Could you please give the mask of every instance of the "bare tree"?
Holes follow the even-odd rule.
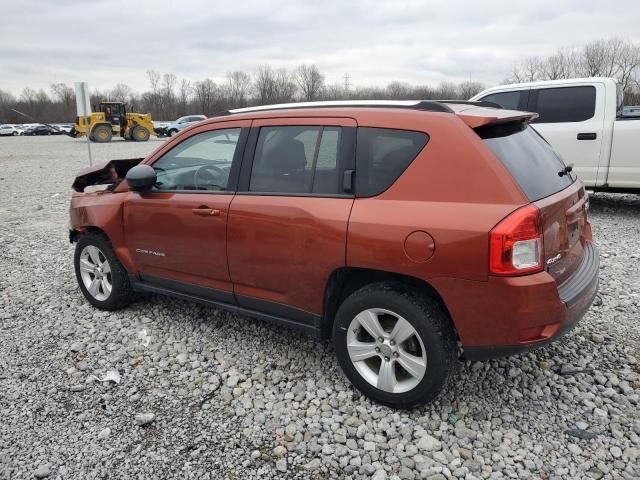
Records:
[[[313,101],[317,99],[321,96],[324,85],[324,76],[319,71],[315,64],[302,64],[296,68],[294,75],[295,80],[301,92],[302,98],[307,101]]]
[[[219,88],[213,80],[207,78],[203,80],[195,83],[194,90],[195,97],[201,112],[206,115],[210,115],[216,110],[216,106]]]
[[[178,100],[177,98],[178,108],[177,115],[182,116],[187,114],[187,107],[192,96],[193,88],[190,81],[186,79],[182,79],[179,86],[178,91]]]
[[[458,89],[456,84],[450,81],[444,81],[439,84],[435,92],[436,99],[458,99]]]
[[[596,40],[598,41],[591,42],[584,46],[582,53],[582,69],[585,76],[592,77],[600,76],[603,74],[604,66],[608,54],[605,40]]]
[[[274,85],[274,101],[278,103],[288,103],[294,101],[296,90],[296,84],[290,73],[285,69],[281,68],[276,71],[274,77],[275,82]]]
[[[161,79],[160,73],[152,69],[148,69],[146,73],[151,87],[151,93],[157,94],[160,90],[160,77]]]
[[[257,99],[260,104],[266,104],[273,103],[276,89],[276,80],[275,75],[272,69],[269,65],[259,65],[255,76],[254,85],[255,92]]]
[[[57,83],[50,86],[51,91],[53,95],[57,100],[59,102],[65,105],[71,104],[74,100],[75,96],[74,90],[68,86],[64,83]]]
[[[546,58],[542,63],[542,78],[549,80],[553,80],[567,78],[568,74],[567,70],[568,66],[563,53],[560,51]]]
[[[412,87],[408,83],[404,82],[397,81],[393,81],[386,86],[386,92],[387,98],[392,99],[406,99],[410,97],[412,92]]]
[[[159,116],[161,109],[161,95],[160,90],[161,88],[160,83],[161,77],[160,73],[152,69],[147,70],[147,75],[150,85],[151,89],[145,97],[146,100],[149,106],[149,109],[154,117]]]
[[[251,87],[251,77],[246,73],[242,71],[235,71],[227,73],[227,95],[231,108],[237,108],[246,106]]]
[[[483,91],[486,87],[483,83],[478,81],[469,80],[460,83],[457,88],[458,92],[458,98],[466,100]]]
[[[324,99],[332,101],[346,99],[349,93],[344,87],[344,85],[335,83],[326,86],[324,92]]]
[[[618,78],[625,92],[629,92],[633,86],[634,72],[636,75],[640,67],[640,45],[635,45],[629,41],[625,41],[620,49],[618,59]]]
[[[118,83],[109,93],[108,98],[112,100],[117,101],[124,103],[131,103],[132,92],[131,88],[127,85],[123,83]]]

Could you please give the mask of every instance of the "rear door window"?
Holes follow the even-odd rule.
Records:
[[[526,109],[527,102],[528,90],[520,90],[518,91],[513,91],[494,93],[481,98],[482,101],[486,101],[498,104],[504,109],[517,110],[522,110]]]
[[[540,116],[532,123],[554,123],[579,122],[587,120],[593,117],[595,112],[596,94],[596,90],[594,86],[577,86],[575,87],[570,87],[548,88],[532,90],[532,97],[533,111],[537,112]]]
[[[342,128],[333,126],[273,126],[275,127],[261,127],[256,147],[249,185],[250,192],[334,195],[341,193],[340,175],[338,163]]]
[[[564,174],[565,165],[547,142],[532,128],[523,122],[512,122],[507,124],[491,125],[477,128],[476,131],[493,152],[504,165],[518,183],[531,203],[560,191],[572,184],[576,177],[572,173]],[[558,172],[563,172],[562,176]]]
[[[390,187],[399,177],[428,142],[429,137],[426,133],[413,131],[378,128],[359,127],[357,133],[356,168],[356,196],[367,197],[378,195]]]

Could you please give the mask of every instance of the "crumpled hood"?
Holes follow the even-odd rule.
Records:
[[[78,192],[83,192],[87,186],[96,185],[111,185],[107,190],[112,190],[126,177],[126,173],[133,167],[139,164],[145,158],[135,158],[133,159],[118,159],[105,162],[82,169],[77,175],[72,185],[73,189]]]

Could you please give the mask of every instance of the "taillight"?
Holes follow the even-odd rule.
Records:
[[[496,275],[517,275],[542,271],[543,267],[543,235],[539,211],[534,205],[528,205],[517,210],[508,216],[492,229],[490,233],[490,273]]]

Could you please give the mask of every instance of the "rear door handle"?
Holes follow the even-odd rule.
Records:
[[[597,138],[597,134],[595,133],[578,133],[577,136],[577,140],[596,140]]]
[[[219,211],[221,210],[207,208],[205,207],[198,207],[200,208],[196,208],[192,209],[192,212],[197,215],[204,216],[219,216],[221,212]]]

